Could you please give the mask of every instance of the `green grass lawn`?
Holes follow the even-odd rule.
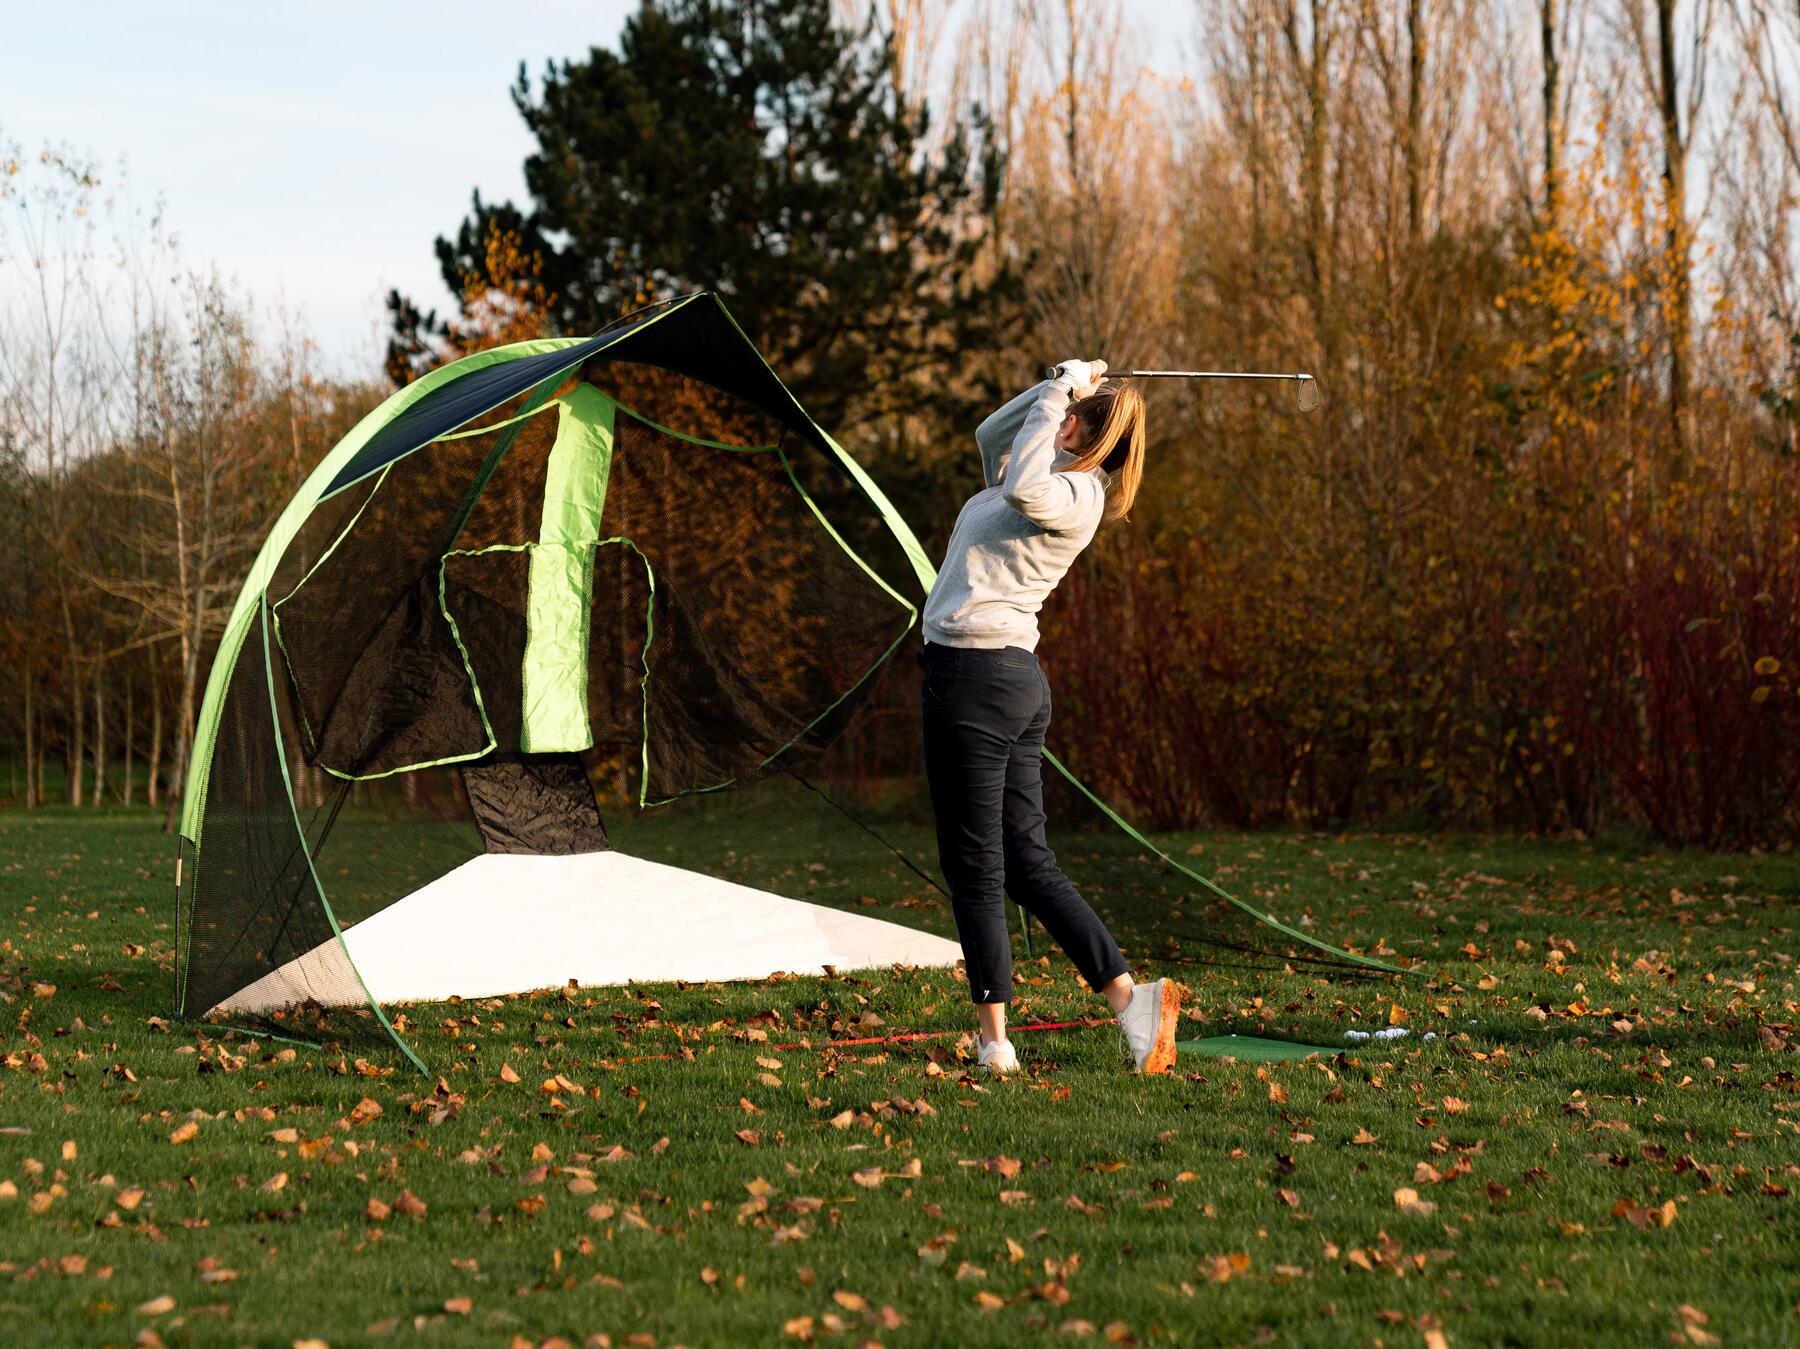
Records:
[[[1130,1077],[1110,1029],[1019,1035],[1027,1072],[1004,1082],[973,1077],[956,1038],[831,1051],[827,1039],[966,1026],[964,993],[948,971],[575,991],[405,1010],[413,1044],[440,1077],[424,1079],[372,1040],[322,1052],[171,1020],[173,855],[150,814],[0,815],[0,987],[7,1027],[0,1107],[0,1335],[6,1344],[583,1344],[1018,1344],[1030,1335],[1101,1343],[1480,1344],[1788,1344],[1800,1333],[1800,1093],[1796,1093],[1795,856],[1678,854],[1630,844],[1307,834],[1174,837],[1167,845],[1324,937],[1422,962],[1429,979],[1343,983],[1199,964],[1143,964],[1190,984],[1194,1036],[1250,1031],[1337,1046],[1333,1055],[1267,1067],[1191,1057],[1161,1080]],[[784,803],[728,798],[615,831],[633,851],[948,932],[944,903],[855,831],[828,831]],[[1212,919],[1122,839],[1080,835],[1057,840],[1121,939],[1141,957]],[[1096,1015],[1065,960],[1021,967],[1019,1020]],[[1412,1032],[1399,1042],[1344,1046],[1343,1031],[1395,1023]],[[918,824],[890,821],[904,846],[929,854]]]

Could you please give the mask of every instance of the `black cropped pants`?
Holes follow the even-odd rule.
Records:
[[[1007,894],[1041,922],[1090,984],[1097,989],[1129,969],[1109,931],[1058,866],[1045,838],[1041,756],[1052,711],[1049,685],[1034,654],[1022,648],[976,649],[927,644],[921,652],[924,756],[937,833],[940,867],[948,883],[973,1002],[1002,1003],[1012,1001],[1011,950],[1004,907]]]

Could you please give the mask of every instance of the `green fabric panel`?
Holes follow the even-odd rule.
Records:
[[[197,725],[182,806],[180,834],[197,847],[212,756],[225,692],[238,654],[254,619],[257,606],[287,547],[341,468],[383,427],[436,388],[473,370],[580,345],[586,338],[554,338],[510,344],[474,354],[436,369],[395,393],[368,414],[315,467],[278,518],[252,565],[229,617],[212,666]]]
[[[587,662],[593,570],[613,446],[614,403],[590,384],[582,383],[561,405],[558,431],[549,459],[537,544],[531,549],[527,614],[527,634],[522,673],[523,698],[521,748],[530,753],[582,751],[593,744],[587,704]]]
[[[1330,1055],[1341,1052],[1337,1049],[1294,1042],[1280,1041],[1248,1036],[1226,1035],[1202,1039],[1177,1041],[1178,1054],[1195,1054],[1217,1058],[1229,1057],[1244,1062],[1262,1063],[1298,1060],[1315,1054]]]

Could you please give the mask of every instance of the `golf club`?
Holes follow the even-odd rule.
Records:
[[[1295,403],[1297,410],[1309,414],[1320,406],[1320,397],[1316,380],[1308,373],[1278,373],[1210,371],[1136,370],[1116,371],[1108,370],[1105,377],[1277,380],[1287,380],[1296,382]],[[1058,367],[1046,367],[1046,378],[1055,378]]]

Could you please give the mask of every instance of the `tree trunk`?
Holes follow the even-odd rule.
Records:
[[[183,634],[183,664],[180,701],[177,710],[175,731],[176,743],[170,790],[168,794],[169,809],[165,826],[167,831],[173,831],[175,806],[183,793],[193,739],[195,719],[195,695],[198,684],[198,668],[204,637],[204,619],[207,601],[207,587],[203,584],[195,590],[191,631]]]
[[[1264,197],[1265,193],[1264,178],[1268,168],[1265,162],[1265,109],[1267,77],[1267,57],[1264,49],[1266,10],[1261,0],[1252,7],[1248,60],[1251,107],[1249,162],[1252,259],[1259,293],[1265,288],[1267,275]]]
[[[122,746],[123,761],[122,803],[128,808],[132,803],[134,793],[133,770],[133,738],[135,733],[134,714],[134,684],[131,667],[128,662],[125,673]]]
[[[77,648],[71,622],[67,629],[65,663],[68,679],[70,718],[69,732],[65,747],[65,791],[68,802],[76,807],[82,805],[85,780],[84,766],[86,727],[85,714],[86,704],[83,696]]]
[[[1659,107],[1665,154],[1664,174],[1665,250],[1670,289],[1666,302],[1669,333],[1670,375],[1669,397],[1670,429],[1677,452],[1686,446],[1685,424],[1688,411],[1692,337],[1690,264],[1686,202],[1686,141],[1681,123],[1676,50],[1677,39],[1676,0],[1657,0],[1659,89]]]
[[[1407,0],[1407,27],[1409,46],[1409,61],[1404,164],[1407,190],[1408,240],[1415,253],[1422,238],[1423,187],[1422,149],[1423,93],[1427,39],[1422,12],[1422,0]]]
[[[1544,214],[1547,222],[1554,229],[1560,213],[1562,167],[1561,160],[1563,133],[1560,92],[1560,57],[1557,44],[1558,0],[1540,0],[1542,67],[1543,166]]]
[[[1322,315],[1331,277],[1330,242],[1325,199],[1326,165],[1328,156],[1326,62],[1328,42],[1324,29],[1326,18],[1324,7],[1315,0],[1311,7],[1310,62],[1303,62],[1307,116],[1303,133],[1302,168],[1305,217],[1305,247],[1313,309]],[[1294,16],[1289,12],[1290,36],[1294,31]],[[1296,58],[1299,53],[1298,40],[1291,37]]]
[[[1296,9],[1290,4],[1286,17],[1287,40],[1297,75],[1302,79],[1306,110],[1302,138],[1301,188],[1304,204],[1304,251],[1307,270],[1308,303],[1313,315],[1320,355],[1319,377],[1329,382],[1335,372],[1336,339],[1333,301],[1335,263],[1331,220],[1327,199],[1328,164],[1330,149],[1329,78],[1332,38],[1329,0],[1309,0],[1310,32],[1306,35],[1304,56]],[[1328,407],[1318,430],[1323,467],[1322,501],[1325,512],[1332,511],[1335,496],[1334,429],[1331,411]]]
[[[35,673],[28,665],[25,671],[24,702],[24,748],[26,763],[25,805],[28,810],[35,809],[39,802],[40,784],[36,736]]]
[[[105,658],[103,653],[93,661],[92,686],[94,717],[94,775],[90,804],[96,808],[102,804],[106,783],[107,761],[107,728],[104,690]]]
[[[163,701],[160,676],[161,659],[153,659],[151,666],[151,677],[149,692],[152,712],[147,779],[147,804],[153,808],[158,805],[160,788],[159,783],[163,743]]]
[[[175,740],[171,766],[170,784],[165,801],[165,832],[172,832],[176,826],[176,814],[185,786],[186,769],[190,742],[190,725],[184,717],[178,716],[173,727]]]

